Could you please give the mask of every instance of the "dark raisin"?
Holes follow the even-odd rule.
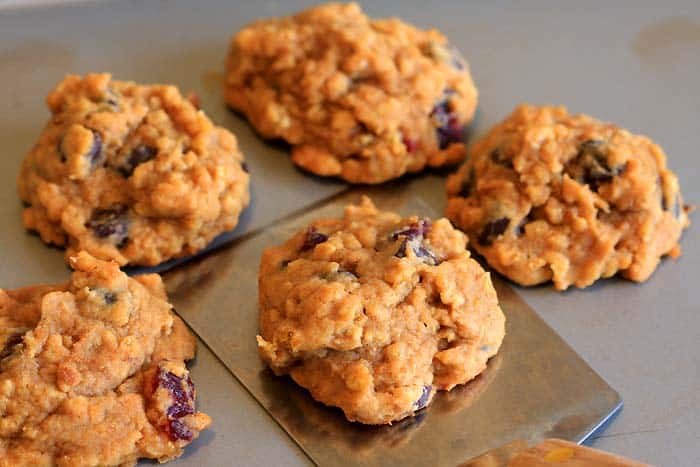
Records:
[[[587,140],[580,144],[579,150],[575,158],[567,164],[565,171],[573,178],[582,183],[588,184],[593,191],[597,191],[602,184],[612,181],[614,177],[625,171],[626,163],[612,168],[608,165],[604,142],[600,140]]]
[[[313,249],[315,246],[328,240],[328,236],[324,234],[319,232],[313,227],[309,227],[306,232],[303,244],[301,250],[303,251]]]
[[[195,413],[194,404],[194,386],[189,375],[184,378],[178,376],[171,372],[160,370],[157,374],[156,381],[156,385],[162,387],[168,392],[171,399],[171,403],[166,411],[167,422],[166,429],[171,441],[184,440],[190,441],[193,437],[193,433],[186,424],[182,422],[181,418]]]
[[[426,406],[430,398],[432,391],[432,385],[425,385],[423,388],[422,393],[420,397],[414,404],[415,410],[420,410]]]
[[[435,124],[438,138],[438,144],[440,149],[444,149],[454,143],[459,143],[463,141],[463,127],[460,123],[457,114],[452,111],[449,105],[449,97],[455,92],[452,90],[446,90],[440,99],[433,108],[430,115]]]
[[[246,162],[244,161],[245,162],[241,162],[241,168],[245,173],[249,173],[249,168]]]
[[[394,240],[398,239],[400,236],[404,236],[409,239],[413,239],[417,237],[423,237],[429,233],[432,226],[432,222],[428,219],[421,219],[416,222],[406,227],[396,231],[391,234],[391,239]]]
[[[117,302],[118,299],[117,294],[112,291],[104,291],[103,294],[103,298],[106,305],[112,305]]]
[[[411,248],[417,258],[422,259],[427,264],[436,265],[440,262],[434,253],[428,247],[423,244],[423,237],[428,234],[432,225],[429,219],[422,219],[404,228],[394,232],[389,236],[393,240],[397,240],[401,237],[401,242],[394,256],[401,258],[406,257],[407,252],[407,248]]]
[[[10,355],[12,352],[15,346],[23,342],[23,333],[17,333],[15,334],[11,334],[6,340],[2,349],[0,349],[0,360]]]
[[[85,155],[88,159],[93,167],[101,161],[102,157],[102,147],[103,147],[101,134],[95,130],[91,130],[93,135],[93,143],[90,149],[86,155]]]
[[[503,152],[499,147],[490,152],[490,158],[494,163],[511,169],[513,168],[513,164],[512,160],[506,157]]]
[[[102,238],[109,238],[112,242],[118,246],[123,246],[127,240],[128,230],[128,220],[126,207],[118,206],[116,208],[104,209],[94,211],[92,217],[85,225],[92,230],[97,237]]]
[[[402,138],[402,141],[408,153],[412,153],[416,151],[418,147],[417,141],[408,137],[404,135]]]
[[[291,260],[283,260],[280,264],[280,269],[282,270],[286,269],[288,265],[293,261]]]
[[[467,174],[467,176],[463,179],[460,187],[460,191],[458,192],[458,196],[465,198],[470,196],[475,186],[475,173],[472,167]]]
[[[478,237],[477,240],[480,245],[487,246],[491,245],[494,239],[499,236],[505,232],[510,222],[510,218],[504,217],[489,222],[485,225]]]
[[[156,148],[147,145],[141,144],[132,149],[124,165],[118,169],[125,177],[130,176],[138,165],[151,160],[154,159],[158,152]]]

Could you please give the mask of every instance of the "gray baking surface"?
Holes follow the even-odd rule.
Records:
[[[260,142],[243,119],[227,112],[218,93],[221,66],[230,34],[257,17],[290,13],[311,2],[245,2],[126,1],[23,8],[15,6],[0,8],[0,136],[3,142],[0,163],[0,243],[4,255],[0,266],[0,285],[7,288],[34,283],[63,281],[68,277],[61,251],[43,247],[37,238],[22,231],[14,179],[20,160],[33,143],[48,116],[43,99],[51,86],[67,72],[110,70],[119,78],[149,82],[166,81],[200,93],[204,109],[216,122],[236,132],[253,171],[253,204],[240,229],[266,224],[313,200],[338,192],[343,186],[297,173],[282,148]],[[517,102],[560,103],[651,136],[665,148],[671,168],[677,172],[687,202],[700,201],[696,144],[700,111],[700,1],[629,1],[613,2],[447,2],[430,6],[424,1],[366,1],[365,9],[373,16],[397,15],[422,27],[440,28],[469,60],[480,94],[481,117],[477,127],[477,136],[506,115]],[[625,410],[592,445],[656,465],[693,466],[700,464],[697,435],[700,430],[700,367],[698,360],[700,336],[698,227],[694,224],[683,238],[684,255],[678,261],[666,260],[647,283],[640,285],[616,279],[604,281],[587,290],[558,293],[546,286],[519,290],[520,295],[625,399]],[[203,408],[215,416],[214,429],[185,461],[207,464],[224,458],[241,465],[303,465],[308,460],[202,345],[194,372]],[[444,208],[444,193],[436,176],[428,176],[416,181],[422,197],[439,211]]]

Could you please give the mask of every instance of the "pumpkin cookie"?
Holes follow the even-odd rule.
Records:
[[[484,139],[474,144],[468,161],[447,182],[448,203],[447,216],[470,236],[471,244],[496,270],[520,284],[533,285],[552,280],[556,289],[563,290],[570,286],[585,287],[603,277],[609,277],[619,272],[626,278],[640,282],[649,278],[663,255],[680,256],[679,238],[689,222],[676,177],[666,166],[666,158],[662,149],[645,136],[635,135],[612,124],[604,123],[585,115],[570,115],[563,107],[539,107],[521,105],[506,119],[491,130]]]
[[[348,420],[369,424],[385,424],[402,419],[429,405],[437,390],[448,390],[473,378],[485,369],[487,360],[497,352],[504,336],[504,317],[489,275],[468,254],[465,235],[454,229],[446,218],[435,221],[416,217],[401,218],[398,214],[378,211],[368,198],[356,206],[347,206],[343,219],[320,219],[296,234],[282,245],[268,248],[263,253],[259,275],[260,335],[257,339],[261,356],[277,375],[288,374],[322,403],[342,408]]]
[[[112,80],[110,74],[89,74],[83,78],[68,75],[48,96],[47,101],[52,117],[22,165],[18,180],[20,197],[27,205],[23,215],[24,224],[28,229],[38,232],[44,242],[67,247],[66,258],[84,249],[100,259],[113,259],[121,265],[154,265],[169,259],[195,253],[204,248],[217,234],[233,229],[249,200],[249,178],[234,135],[215,125],[173,86],[161,85],[147,86]]]
[[[153,458],[162,462],[178,457],[189,442],[211,423],[208,416],[195,410],[195,389],[183,361],[194,358],[195,341],[181,320],[173,314],[158,275],[146,275],[131,279],[120,271],[116,263],[97,260],[85,252],[81,252],[69,261],[75,270],[68,285],[39,286],[7,291],[0,289],[0,466],[47,465],[133,465],[138,458]]]
[[[282,138],[292,145],[292,160],[302,168],[319,175],[340,177],[352,183],[380,183],[409,173],[456,163],[464,157],[463,129],[473,118],[477,103],[477,92],[465,61],[441,33],[433,29],[422,31],[397,19],[370,20],[356,4],[331,3],[306,10],[294,16],[262,20],[252,23],[233,37],[227,59],[224,92],[226,102],[233,108],[242,112],[264,138]]]

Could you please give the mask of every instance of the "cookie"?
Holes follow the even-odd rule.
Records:
[[[66,259],[82,249],[101,259],[112,259],[122,265],[155,265],[172,258],[193,254],[201,250],[218,234],[235,228],[241,212],[249,202],[249,176],[235,137],[225,129],[216,126],[172,85],[144,85],[113,80],[109,74],[89,74],[84,77],[68,76],[48,95],[47,102],[52,116],[35,145],[23,161],[18,179],[19,194],[27,206],[22,216],[26,229],[38,232],[44,242],[66,248]]]
[[[504,336],[504,319],[489,275],[468,254],[465,235],[454,229],[446,218],[435,221],[415,216],[404,218],[395,213],[378,211],[369,199],[364,198],[360,204],[346,207],[343,219],[319,219],[281,245],[268,248],[263,253],[259,274],[260,333],[258,343],[261,356],[277,375],[288,374],[318,401],[341,408],[349,420],[369,424],[385,424],[402,419],[429,405],[438,390],[448,390],[473,378],[485,369],[487,360],[497,352]]]
[[[619,274],[640,283],[650,277],[663,255],[680,256],[679,238],[689,222],[676,177],[666,166],[666,157],[662,149],[648,138],[585,115],[569,115],[564,107],[540,107],[521,105],[472,147],[469,159],[447,182],[448,203],[447,216],[470,237],[472,247],[483,256],[493,268],[517,283],[531,285],[552,281],[556,289],[563,290],[570,286],[587,287],[597,280]]]
[[[180,456],[185,446],[210,424],[209,416],[195,410],[195,389],[184,363],[194,357],[195,341],[181,320],[172,313],[159,276],[149,275],[130,278],[120,271],[117,263],[98,260],[83,251],[69,261],[75,270],[68,285],[39,286],[7,291],[0,289],[0,466],[45,465],[134,465],[138,458],[152,458],[163,462]]]
[[[303,169],[319,175],[340,177],[351,183],[379,183],[430,167],[438,167],[459,162],[464,156],[463,129],[473,118],[477,103],[477,92],[466,63],[457,50],[449,45],[446,38],[436,30],[420,30],[395,18],[375,20],[368,18],[356,3],[343,4],[331,3],[306,10],[294,16],[261,20],[250,24],[233,37],[227,57],[224,96],[229,106],[243,113],[262,137],[282,139],[292,145],[292,161]]]

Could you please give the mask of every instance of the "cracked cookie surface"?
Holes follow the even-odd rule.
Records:
[[[471,148],[469,160],[447,181],[447,216],[471,237],[471,244],[496,270],[520,284],[531,285],[552,281],[556,289],[563,290],[570,286],[587,287],[598,279],[619,274],[631,280],[641,282],[651,276],[663,255],[680,256],[679,238],[689,222],[676,176],[666,167],[666,157],[662,149],[648,138],[585,115],[571,115],[562,107],[540,107],[522,105]]]
[[[52,116],[35,145],[23,161],[18,179],[19,196],[27,205],[22,216],[25,227],[38,233],[44,242],[66,248],[66,259],[82,249],[101,259],[113,259],[121,265],[155,265],[172,258],[193,254],[202,249],[218,234],[233,229],[249,200],[249,177],[235,137],[228,131],[215,125],[172,85],[145,85],[113,80],[109,74],[89,74],[84,77],[68,76],[47,96],[47,103]]]
[[[477,93],[466,63],[457,50],[449,45],[446,38],[436,30],[420,30],[395,18],[375,20],[368,18],[357,4],[331,4],[318,6],[289,17],[260,20],[249,25],[233,37],[227,58],[224,96],[228,105],[244,114],[263,137],[285,139],[292,147],[292,159],[295,164],[318,175],[340,177],[352,183],[379,183],[430,167],[438,167],[459,162],[464,156],[463,129],[472,120],[477,104]]]
[[[277,375],[288,374],[317,400],[342,409],[349,420],[369,424],[383,424],[402,419],[429,405],[438,390],[448,390],[473,378],[485,369],[487,360],[497,352],[504,336],[505,319],[489,276],[468,254],[465,235],[453,228],[446,218],[435,221],[416,217],[403,218],[395,213],[378,211],[368,198],[364,198],[360,204],[346,207],[343,219],[319,219],[283,244],[266,249],[262,257],[259,276],[260,335],[258,341],[260,354]]]
[[[160,277],[152,274],[129,279],[114,262],[99,261],[83,251],[69,261],[74,270],[69,284],[54,286],[38,286],[15,290],[0,290],[0,466],[73,466],[134,465],[138,458],[152,458],[162,462],[178,457],[189,442],[211,423],[208,416],[195,410],[195,391],[184,362],[195,357],[195,340],[167,301]]]

